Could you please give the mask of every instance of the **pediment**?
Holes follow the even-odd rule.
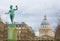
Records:
[[[53,38],[53,37],[48,35],[44,35],[39,38]]]

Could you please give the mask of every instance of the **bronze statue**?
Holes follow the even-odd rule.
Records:
[[[14,10],[12,5],[10,5],[10,9],[8,13],[7,14],[11,13],[10,14],[10,18],[13,25],[14,15],[14,11],[18,10],[17,4],[16,6],[16,10],[15,8]]]

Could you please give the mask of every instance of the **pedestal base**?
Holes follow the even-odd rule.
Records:
[[[13,24],[9,24],[8,29],[8,41],[16,41],[17,39],[17,35],[16,26]]]

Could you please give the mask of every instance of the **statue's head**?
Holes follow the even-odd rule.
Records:
[[[10,5],[10,9],[14,8],[13,7],[13,5]]]

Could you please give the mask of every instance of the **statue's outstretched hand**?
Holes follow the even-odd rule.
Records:
[[[16,4],[16,9],[13,10],[18,10],[18,6]]]
[[[10,12],[10,11],[6,13],[4,14],[9,14]]]
[[[17,4],[16,7],[18,7]]]
[[[4,14],[8,14],[10,13],[6,13]]]
[[[18,10],[18,6],[16,4],[16,10]]]

